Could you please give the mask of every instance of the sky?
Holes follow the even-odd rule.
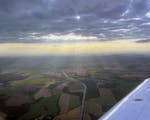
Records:
[[[142,47],[141,51],[146,51],[150,50],[148,46],[150,39],[150,0],[0,0],[0,55],[8,55],[28,54],[35,53],[35,46],[37,51],[41,50],[40,54],[50,54],[54,51],[56,51],[52,53],[65,53],[65,51],[59,52],[62,49],[66,50],[66,53],[85,53],[118,52],[120,51],[125,52],[127,48],[123,44],[129,44],[126,46],[133,46],[128,48],[131,52],[135,51],[135,47],[137,52],[140,50],[139,46],[146,46]],[[48,47],[47,51],[42,48],[44,46]],[[84,49],[86,45],[89,49]],[[118,45],[121,47],[113,47]]]
[[[23,43],[15,43],[11,44],[9,43],[1,44],[0,49],[0,55],[3,56],[37,56],[57,55],[97,55],[116,54],[124,54],[128,53],[137,54],[146,54],[150,52],[150,47],[149,49],[150,43],[145,44],[141,44],[129,41],[125,41],[117,40],[119,41],[115,41],[99,42],[75,42],[77,43],[66,42],[59,44],[61,43],[53,43],[49,44],[45,43],[27,43],[29,44]]]

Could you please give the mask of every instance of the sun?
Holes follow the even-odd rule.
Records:
[[[75,18],[78,20],[82,19],[81,18],[78,14]]]

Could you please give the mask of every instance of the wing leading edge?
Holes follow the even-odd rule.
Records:
[[[142,83],[134,90],[130,93],[123,99],[117,104],[109,110],[106,114],[102,116],[99,120],[150,120],[150,79],[147,79]]]

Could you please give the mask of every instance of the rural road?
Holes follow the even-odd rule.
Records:
[[[81,107],[80,116],[80,120],[84,120],[85,108],[85,102],[87,89],[87,86],[83,83],[79,81],[78,80],[79,84],[80,82],[83,87],[83,93],[82,102],[80,103],[82,103]],[[73,78],[67,75],[67,73],[65,73],[64,71],[62,72],[65,77],[69,80],[75,82],[76,82],[78,81]]]

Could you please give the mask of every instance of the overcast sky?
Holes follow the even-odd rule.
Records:
[[[139,39],[149,42],[150,32],[150,0],[0,0],[0,42],[3,43],[15,43],[13,42],[20,43],[44,42],[65,41],[73,41],[75,40],[80,41],[95,40],[97,41],[123,39]]]

